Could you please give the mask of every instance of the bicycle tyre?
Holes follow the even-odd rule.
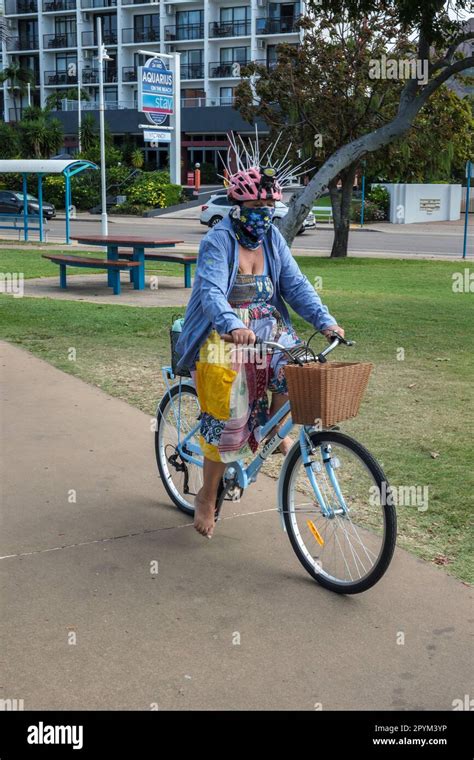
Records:
[[[295,533],[290,507],[290,487],[294,471],[298,466],[301,455],[301,449],[298,443],[289,454],[289,458],[284,477],[282,491],[282,502],[284,522],[292,546],[300,562],[310,575],[322,586],[334,592],[342,594],[355,594],[363,592],[375,585],[385,573],[390,564],[396,544],[396,528],[397,524],[396,513],[393,505],[384,503],[382,507],[384,511],[385,527],[383,546],[376,563],[372,568],[370,574],[362,579],[351,582],[338,582],[330,579],[310,565],[300,546]],[[333,431],[319,432],[314,431],[308,435],[315,447],[321,443],[338,444],[344,446],[354,453],[357,458],[361,460],[372,476],[378,488],[382,490],[382,483],[388,483],[381,467],[369,451],[354,439],[343,433]]]

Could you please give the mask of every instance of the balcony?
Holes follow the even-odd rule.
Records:
[[[159,0],[122,0],[122,7],[127,6],[139,5],[142,4],[159,5]]]
[[[47,13],[51,12],[66,11],[71,11],[76,10],[77,4],[76,0],[43,0],[43,12]]]
[[[92,31],[88,31],[82,32],[81,38],[83,47],[97,47],[96,30]],[[104,45],[109,46],[117,45],[117,32],[103,32],[102,35]]]
[[[181,74],[181,79],[189,80],[194,79],[204,79],[204,63],[191,63],[189,64],[181,64],[180,70]]]
[[[53,34],[43,35],[43,44],[44,48],[50,49],[65,48],[77,47],[77,37],[76,33],[59,33]]]
[[[124,28],[122,31],[122,44],[130,44],[148,42],[158,42],[160,37],[158,28],[137,29],[131,28]]]
[[[122,79],[123,83],[133,84],[137,83],[137,68],[133,66],[128,66],[126,67],[122,67]]]
[[[99,72],[94,70],[83,70],[81,77],[81,83],[83,86],[94,85],[99,85]],[[104,83],[117,83],[117,69],[114,67],[106,67],[104,71]]]
[[[68,86],[77,85],[78,81],[77,75],[71,75],[66,72],[68,71],[44,71],[44,82],[45,86]]]
[[[34,51],[39,49],[39,41],[37,35],[21,35],[17,37],[6,38],[6,47],[7,51]]]
[[[5,7],[5,14],[8,15],[35,14],[38,12],[38,7],[37,0],[7,0]]]
[[[300,18],[290,18],[271,19],[262,17],[264,18],[256,18],[256,35],[277,34],[298,33],[298,29],[296,25]]]
[[[117,6],[117,0],[81,0],[81,7],[83,10],[98,9],[108,8]]]
[[[250,63],[250,61],[235,61],[233,62],[215,62],[209,63],[209,78],[240,78],[240,69]],[[234,70],[238,65],[239,69]]]
[[[225,106],[232,106],[236,100],[232,97],[224,97],[208,98],[204,97],[185,98],[181,98],[181,107],[184,108],[208,107]]]
[[[209,37],[214,38],[221,38],[243,36],[249,36],[251,33],[251,21],[238,21],[236,22],[210,22],[209,27]]]
[[[172,41],[177,41],[200,40],[204,38],[204,24],[192,24],[188,25],[179,25],[165,26],[165,41],[171,42]]]

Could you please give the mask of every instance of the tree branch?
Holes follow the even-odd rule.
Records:
[[[470,41],[474,41],[474,33],[470,31],[456,39],[456,40],[448,49],[445,54],[444,58],[431,65],[430,70],[430,75],[439,69],[452,64],[452,59],[459,46],[464,42]]]
[[[289,245],[314,202],[337,176],[349,166],[359,160],[368,153],[373,153],[382,147],[391,143],[405,133],[412,125],[414,120],[426,102],[435,91],[454,74],[474,66],[474,55],[453,64],[430,82],[417,97],[406,103],[404,107],[400,107],[396,116],[391,122],[339,148],[323,165],[316,173],[300,195],[292,198],[289,204],[289,211],[281,221],[279,227]]]

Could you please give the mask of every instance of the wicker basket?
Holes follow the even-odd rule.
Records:
[[[284,368],[288,387],[292,419],[296,424],[313,425],[319,424],[323,427],[329,427],[341,421],[357,416],[373,365],[369,363],[347,362],[307,363],[303,366],[289,364]]]

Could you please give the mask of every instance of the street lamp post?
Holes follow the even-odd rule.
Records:
[[[468,222],[470,206],[470,192],[471,186],[472,168],[473,164],[471,160],[468,160],[466,166],[466,176],[467,180],[466,193],[466,204],[465,215],[464,234],[463,249],[463,253],[462,257],[466,259],[467,253],[468,227]]]
[[[78,87],[78,96],[77,100],[78,104],[78,150],[80,154],[82,147],[81,142],[81,130],[82,126],[81,103],[81,72],[82,66],[78,63],[77,69]]]
[[[99,77],[99,113],[100,121],[99,125],[100,133],[101,180],[101,232],[103,236],[108,236],[108,224],[106,198],[106,176],[105,153],[105,116],[104,93],[104,81],[103,62],[111,59],[107,54],[105,47],[102,43],[102,31],[101,18],[97,17],[97,24],[98,63]]]
[[[364,226],[365,210],[366,182],[365,174],[366,170],[366,159],[361,162],[363,168],[362,185],[362,197],[360,217],[360,226],[362,227]]]

